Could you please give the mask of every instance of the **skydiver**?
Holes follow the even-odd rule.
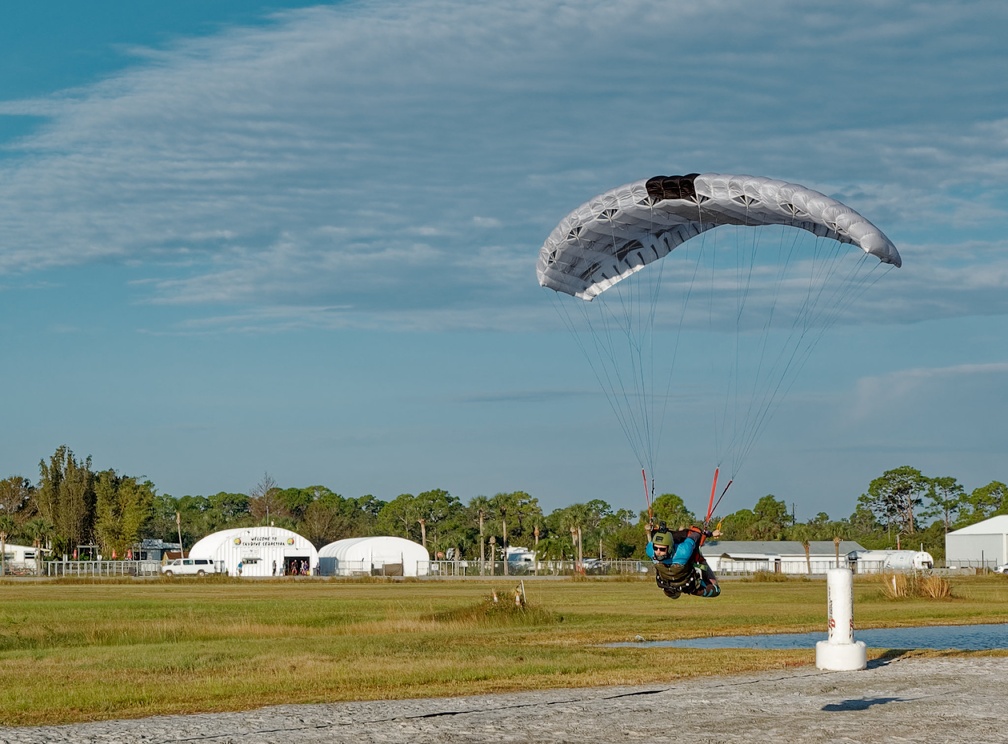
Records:
[[[720,530],[708,531],[695,527],[670,532],[663,523],[651,535],[651,539],[646,547],[646,553],[655,563],[657,584],[669,598],[676,599],[683,593],[708,598],[719,597],[720,588],[715,575],[700,551],[701,537],[718,538],[721,534]]]

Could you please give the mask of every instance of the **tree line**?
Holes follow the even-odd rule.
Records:
[[[501,558],[507,545],[533,548],[542,560],[597,558],[644,559],[645,528],[650,520],[676,527],[699,523],[704,518],[690,511],[680,497],[669,492],[654,499],[652,513],[615,508],[599,498],[544,512],[536,498],[521,490],[473,497],[464,503],[443,489],[401,494],[386,502],[373,496],[345,497],[324,486],[281,487],[266,473],[250,492],[177,497],[158,493],[152,481],[111,470],[94,471],[90,457],[81,460],[64,444],[47,460],[40,460],[37,483],[19,475],[0,480],[0,542],[22,542],[52,551],[50,557],[69,556],[78,545],[97,545],[101,555],[122,557],[143,539],[151,538],[188,547],[206,535],[223,529],[272,525],[298,532],[318,547],[343,538],[376,535],[397,535],[423,544],[434,557]],[[1008,512],[1008,486],[997,480],[969,492],[953,477],[928,477],[913,467],[901,466],[873,479],[848,518],[835,520],[823,511],[807,522],[798,522],[784,501],[769,493],[752,507],[714,517],[726,540],[854,540],[869,548],[922,546],[940,560],[944,557],[944,532]]]

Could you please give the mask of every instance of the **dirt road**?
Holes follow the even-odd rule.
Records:
[[[1000,744],[1008,740],[1008,657],[901,658],[872,662],[866,671],[830,672],[809,668],[634,687],[580,689],[456,698],[271,707],[242,713],[190,715],[38,728],[0,728],[0,741],[15,744],[124,742],[141,743],[193,742],[256,744],[283,742],[425,743],[430,742],[596,742],[680,740],[727,744],[757,742],[805,744],[886,742]]]

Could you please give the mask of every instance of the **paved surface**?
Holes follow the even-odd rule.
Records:
[[[270,707],[242,713],[189,715],[38,728],[0,728],[0,741],[15,744],[125,742],[137,743],[192,742],[257,744],[271,742],[427,743],[432,742],[592,742],[693,740],[721,744],[764,742],[803,744],[882,742],[899,744],[905,742],[990,744],[1008,742],[1008,658],[965,657],[961,658],[912,658],[872,663],[867,671],[827,672],[811,668],[633,687],[563,690],[456,698]]]

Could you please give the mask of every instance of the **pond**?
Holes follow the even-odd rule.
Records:
[[[854,641],[862,641],[870,648],[905,649],[977,650],[1008,649],[1008,624],[979,624],[973,625],[854,630]],[[794,633],[767,635],[710,637],[675,641],[641,641],[610,644],[611,647],[659,647],[777,649],[814,648],[817,642],[827,640],[826,631],[807,633]]]

